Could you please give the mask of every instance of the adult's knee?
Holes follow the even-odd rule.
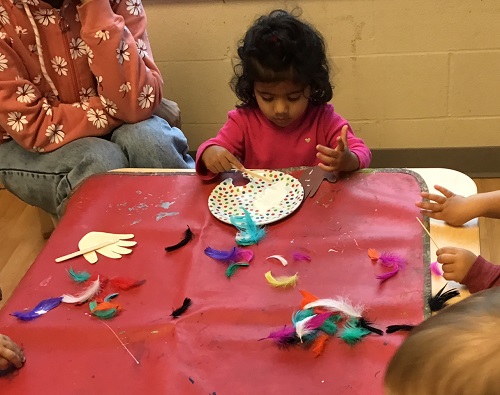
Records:
[[[194,162],[188,154],[188,146],[186,138],[180,129],[170,126],[166,121],[158,117],[154,116],[146,120],[135,124],[127,124],[123,125],[114,131],[111,140],[113,142],[120,146],[129,160],[130,167],[173,168],[194,168]]]

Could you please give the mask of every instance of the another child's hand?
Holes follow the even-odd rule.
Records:
[[[453,226],[458,226],[462,225],[475,217],[474,214],[470,212],[467,198],[457,195],[445,188],[439,185],[435,185],[435,189],[442,193],[444,196],[436,194],[432,194],[427,192],[421,192],[422,198],[430,200],[428,201],[417,202],[415,206],[419,207],[422,214],[435,219],[442,220]]]
[[[20,369],[25,361],[25,357],[23,352],[19,346],[11,340],[8,336],[0,335],[0,370],[5,370],[13,366]]]
[[[460,283],[465,277],[476,260],[477,256],[469,250],[455,247],[444,247],[436,250],[437,257],[437,261],[442,264],[443,276],[446,280],[452,280]]]
[[[337,145],[335,149],[330,148],[322,145],[317,145],[316,149],[319,152],[315,155],[322,162],[317,165],[322,169],[329,172],[336,172],[343,171],[347,172],[357,170],[359,167],[359,160],[357,156],[349,150],[347,139],[347,134],[348,126],[345,124],[341,131],[341,135],[337,139]]]
[[[220,146],[216,145],[212,145],[205,149],[201,157],[201,159],[209,171],[215,174],[223,172],[232,170],[233,168],[240,169],[244,168],[237,158],[226,149]]]

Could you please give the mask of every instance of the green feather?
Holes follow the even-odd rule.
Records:
[[[247,267],[250,265],[247,263],[234,263],[230,265],[229,266],[226,271],[226,276],[229,278],[233,276],[238,268],[243,267]]]
[[[365,336],[371,333],[369,330],[362,327],[357,327],[357,320],[351,320],[346,323],[342,332],[340,338],[350,345],[353,345],[359,342]]]
[[[70,267],[69,272],[70,276],[74,279],[73,280],[79,283],[87,281],[91,276],[90,273],[89,273],[85,271],[80,272],[76,272],[71,268]]]
[[[311,309],[300,310],[293,314],[292,317],[292,321],[294,325],[294,327],[296,323],[314,315],[314,311],[311,307]]]

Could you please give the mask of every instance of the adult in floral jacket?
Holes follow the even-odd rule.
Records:
[[[53,215],[62,215],[66,201],[72,189],[90,175],[122,167],[194,168],[193,160],[187,153],[187,141],[182,132],[154,114],[162,103],[162,78],[153,60],[146,31],[146,17],[140,0],[0,0],[0,183],[27,203],[41,207]]]

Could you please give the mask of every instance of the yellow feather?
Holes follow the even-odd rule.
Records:
[[[298,272],[294,275],[290,276],[280,276],[276,278],[274,278],[270,270],[269,272],[265,273],[265,277],[269,284],[274,287],[283,287],[294,286],[297,284],[298,278]]]

